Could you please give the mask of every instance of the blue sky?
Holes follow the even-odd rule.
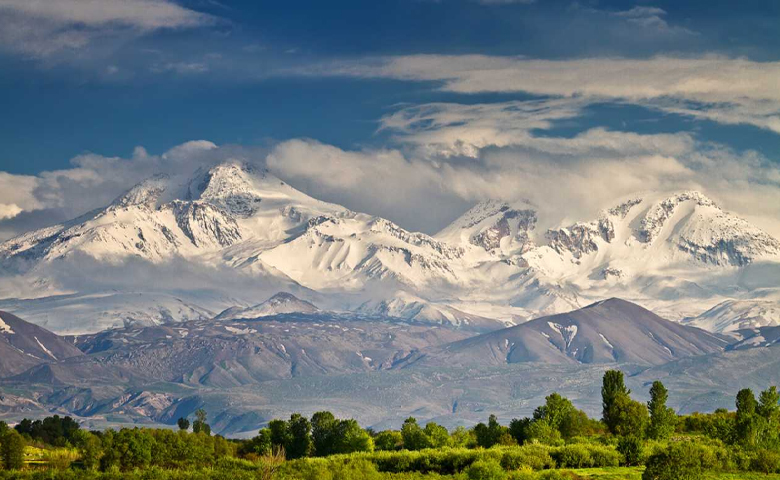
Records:
[[[639,186],[704,189],[726,205],[774,232],[780,186],[780,2],[756,1],[623,1],[399,0],[367,1],[59,0],[0,0],[0,238],[75,215],[131,186],[111,179],[113,165],[138,163],[140,145],[151,160],[130,172],[165,167],[164,152],[191,140],[207,140],[271,168],[294,185],[320,197],[388,217],[410,228],[433,233],[473,202],[490,196],[519,197],[547,203],[538,187],[562,170],[572,172],[571,193],[550,207],[560,219],[584,217],[615,198],[629,194]],[[603,196],[588,194],[593,167],[622,172],[644,171]],[[377,191],[366,182],[384,168],[393,179]],[[95,203],[71,197],[89,188]],[[528,185],[529,172],[545,172]],[[422,202],[430,206],[425,213],[414,207]],[[393,194],[403,190],[405,202]]]

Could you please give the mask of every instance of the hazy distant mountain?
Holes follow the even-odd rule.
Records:
[[[726,339],[701,330],[666,320],[635,304],[619,299],[610,299],[567,313],[539,318],[517,326],[477,336],[417,354],[409,359],[406,364],[419,364],[427,366],[446,365],[497,365],[510,363],[533,362],[548,364],[573,364],[626,363],[642,365],[660,365],[679,358],[721,352],[729,344]]]
[[[215,320],[250,319],[274,315],[290,313],[315,313],[320,309],[311,303],[300,299],[291,294],[284,292],[279,292],[267,300],[255,306],[246,308],[234,307],[225,310],[215,317]]]

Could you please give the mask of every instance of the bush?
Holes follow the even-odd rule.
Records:
[[[768,474],[780,471],[780,454],[779,452],[763,449],[758,451],[757,451],[755,456],[750,463],[750,467],[752,471],[759,471]]]
[[[527,466],[524,466],[519,469],[509,472],[507,476],[507,480],[536,480],[536,475],[533,469]]]
[[[379,433],[374,439],[375,450],[390,451],[400,450],[403,446],[403,437],[399,431],[386,430]]]
[[[10,470],[17,470],[22,468],[24,464],[24,457],[23,459],[25,443],[21,435],[16,430],[8,430],[0,441],[0,452],[2,455],[2,463],[5,469]]]
[[[552,453],[552,457],[560,468],[588,468],[593,466],[593,460],[587,447],[583,445],[568,445],[554,450]]]
[[[530,467],[532,469],[539,470],[555,468],[556,464],[551,456],[548,448],[541,445],[526,445],[522,447],[507,449],[503,454],[501,458],[501,465],[507,470],[515,470],[524,466]]]
[[[626,437],[622,437],[618,443],[617,450],[623,458],[623,464],[626,466],[636,466],[641,464],[643,459],[643,453],[644,447],[643,442],[638,436],[630,436]]]
[[[698,480],[701,476],[703,470],[702,466],[701,449],[691,442],[671,443],[665,450],[655,453],[648,458],[645,471],[642,476],[642,480]]]
[[[478,460],[468,467],[465,472],[469,480],[506,480],[507,474],[499,463],[494,460]]]
[[[593,467],[603,468],[608,467],[619,467],[621,456],[619,452],[613,448],[599,445],[589,445],[588,447],[593,463]]]

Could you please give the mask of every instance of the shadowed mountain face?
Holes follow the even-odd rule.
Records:
[[[743,342],[665,320],[634,303],[612,298],[569,313],[543,317],[515,327],[475,336],[467,329],[324,312],[279,314],[254,319],[200,320],[147,327],[133,326],[64,339],[3,313],[1,359],[27,357],[21,371],[4,372],[0,385],[0,415],[9,420],[45,415],[55,409],[80,416],[93,427],[104,428],[114,422],[170,423],[203,407],[208,410],[216,432],[230,435],[255,431],[270,419],[327,409],[380,428],[397,427],[409,415],[451,426],[483,421],[487,411],[505,420],[530,413],[552,391],[560,391],[594,416],[598,414],[598,389],[603,370],[617,368],[626,372],[629,384],[641,399],[647,383],[658,377],[674,387],[672,405],[684,412],[709,410],[729,404],[743,380],[752,387],[780,382],[780,371],[774,367],[779,348],[756,348],[775,338],[772,329],[744,332]],[[19,352],[6,340],[22,332],[33,341],[29,354],[39,355],[36,338],[59,360],[41,361]],[[750,335],[763,337],[765,341],[749,341]],[[5,356],[8,351],[16,352],[17,357]],[[733,347],[744,351],[723,351]]]
[[[36,365],[62,360],[71,357],[84,355],[80,350],[60,337],[47,330],[23,320],[14,315],[0,311],[0,378],[20,373]]]
[[[391,368],[414,352],[465,338],[471,333],[440,326],[416,325],[340,318],[330,314],[284,314],[260,319],[199,321],[153,327],[129,327],[76,338],[77,345],[101,366],[118,368],[151,378],[194,386],[229,387],[261,383],[268,380],[307,376],[322,376],[366,372]]]
[[[521,325],[470,338],[426,352],[422,352],[406,361],[408,365],[419,363],[426,366],[445,365],[497,365],[509,363],[536,362],[551,364],[586,364],[629,363],[643,365],[660,365],[676,359],[722,351],[729,344],[726,339],[696,328],[688,327],[668,321],[637,305],[620,299],[610,299],[567,313],[539,318]]]

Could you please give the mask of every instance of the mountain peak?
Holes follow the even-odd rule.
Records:
[[[279,292],[271,297],[267,300],[250,308],[244,308],[232,307],[220,313],[215,319],[216,320],[250,319],[282,314],[293,313],[304,313],[309,314],[318,312],[319,308],[310,302],[302,300],[292,294],[285,292]]]
[[[144,206],[152,208],[156,206],[160,201],[164,193],[168,190],[170,178],[167,174],[158,174],[142,181],[120,196],[111,205],[122,207],[135,206]]]

